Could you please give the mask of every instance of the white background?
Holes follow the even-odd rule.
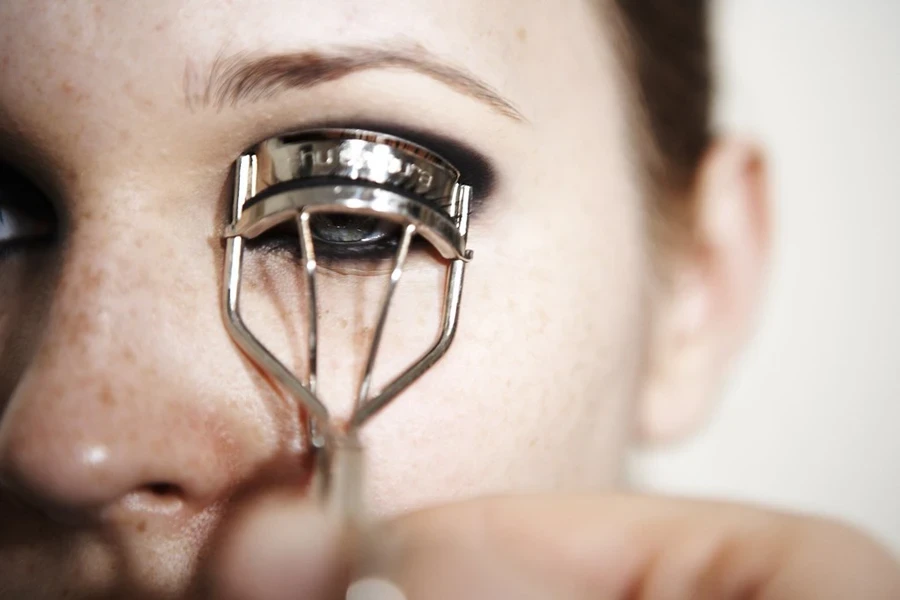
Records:
[[[639,455],[634,462],[634,479],[648,488],[675,493],[743,499],[835,516],[859,525],[900,551],[900,222],[900,3],[893,0],[722,0],[715,19],[721,73],[720,121],[725,129],[751,134],[765,144],[771,163],[776,231],[770,290],[761,314],[761,329],[737,368],[724,402],[702,434],[680,447]]]

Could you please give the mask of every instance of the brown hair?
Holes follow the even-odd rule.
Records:
[[[686,204],[698,167],[712,138],[710,113],[713,94],[713,83],[708,25],[709,9],[707,0],[614,0],[615,10],[614,18],[624,33],[618,40],[623,50],[622,59],[636,77],[633,93],[638,99],[637,124],[647,142],[642,149],[652,195],[660,199],[655,207],[669,224],[690,221],[691,209]]]

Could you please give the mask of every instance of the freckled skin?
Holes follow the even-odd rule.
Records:
[[[471,223],[470,244],[477,255],[467,270],[460,331],[447,357],[365,430],[370,456],[369,500],[377,513],[389,514],[441,501],[495,492],[609,488],[617,483],[640,373],[647,315],[648,241],[626,125],[626,99],[607,33],[580,2],[566,3],[548,15],[545,2],[519,0],[440,2],[388,2],[275,0],[246,5],[212,0],[101,3],[37,0],[0,3],[0,128],[10,139],[0,147],[0,157],[41,178],[66,222],[59,246],[0,260],[0,359],[8,347],[24,350],[0,362],[0,531],[16,531],[0,537],[0,588],[15,597],[54,598],[86,594],[86,573],[70,566],[89,536],[98,556],[118,556],[125,568],[92,570],[90,591],[136,598],[142,593],[189,597],[206,575],[199,557],[227,513],[231,499],[264,482],[303,489],[310,474],[294,409],[246,360],[227,337],[218,308],[223,254],[220,238],[234,158],[262,137],[293,129],[304,120],[383,120],[458,138],[496,163],[497,188]],[[520,110],[527,120],[520,124],[429,78],[401,71],[362,72],[323,85],[221,110],[188,107],[184,94],[186,68],[202,80],[219,54],[316,50],[340,45],[387,44],[407,38],[486,81]],[[321,393],[338,414],[345,414],[354,395],[383,283],[337,271],[322,277],[328,305],[322,318]],[[298,271],[286,256],[249,255],[248,323],[292,366],[304,362],[293,328],[306,318]],[[438,274],[431,256],[414,255],[400,285],[378,367],[395,374],[437,333]],[[173,494],[150,493],[162,482]]]

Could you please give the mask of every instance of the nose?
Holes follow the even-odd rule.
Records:
[[[89,385],[81,380],[65,390],[48,381],[28,380],[14,397],[0,434],[0,484],[13,494],[61,522],[75,523],[129,513],[172,515],[200,511],[219,500],[235,482],[231,468],[237,458],[223,431],[223,424],[215,415],[180,407],[175,411],[172,399],[148,391],[135,398],[133,390],[116,389],[109,383]],[[137,399],[137,406],[128,405]]]
[[[215,506],[264,469],[288,471],[300,482],[306,469],[296,445],[284,442],[296,433],[284,426],[285,416],[273,409],[272,399],[254,379],[225,334],[216,307],[215,278],[211,276],[208,290],[169,279],[156,269],[141,269],[139,259],[97,264],[95,251],[84,261],[75,248],[63,268],[42,341],[15,388],[0,422],[0,487],[57,520],[72,523],[123,518],[133,514],[154,515],[165,522]],[[153,289],[168,289],[164,299],[147,292]],[[201,310],[198,298],[213,298]],[[102,255],[117,256],[113,250]]]

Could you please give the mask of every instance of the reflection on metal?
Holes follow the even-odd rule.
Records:
[[[232,220],[226,231],[226,250],[222,308],[227,330],[237,345],[271,380],[287,391],[310,418],[310,444],[318,453],[318,491],[327,505],[353,520],[360,518],[362,495],[362,451],[358,430],[412,384],[447,352],[457,328],[466,262],[472,257],[466,246],[471,187],[459,184],[459,172],[448,162],[424,148],[392,136],[357,130],[317,130],[269,139],[239,158],[236,165]],[[381,306],[352,413],[347,421],[338,425],[317,394],[318,300],[316,293],[316,251],[311,219],[320,214],[346,214],[382,219],[399,225],[399,239],[388,286]],[[291,221],[296,226],[305,275],[307,307],[307,373],[304,381],[278,360],[244,324],[240,310],[244,241]],[[429,243],[448,262],[440,333],[431,348],[380,391],[372,392],[372,374],[393,295],[401,276],[413,240],[417,235]]]

